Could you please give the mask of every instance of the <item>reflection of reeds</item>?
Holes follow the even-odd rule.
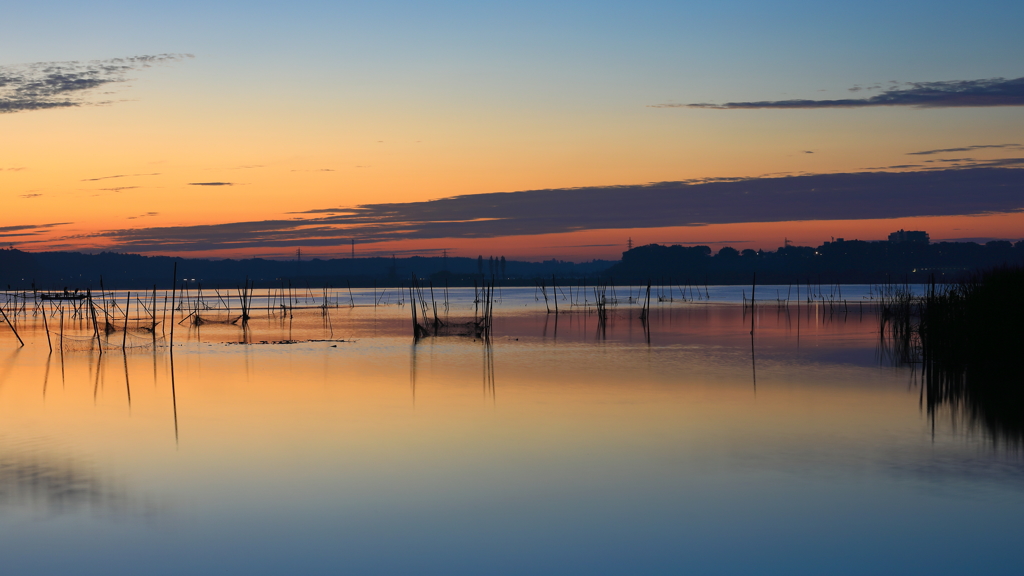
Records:
[[[1024,368],[1020,354],[1024,336],[1021,331],[1024,324],[1024,268],[1003,268],[976,275],[959,283],[940,287],[932,282],[925,297],[914,297],[906,286],[887,286],[880,289],[879,306],[883,351],[899,363],[921,363],[922,402],[931,418],[944,411],[972,426],[980,426],[995,441],[1019,447],[1024,444]]]
[[[996,440],[1019,446],[1024,443],[1024,365],[1020,354],[1024,338],[1021,331],[1024,326],[1024,268],[1004,268],[990,271],[941,290],[931,289],[922,312],[920,330],[927,406],[930,414],[946,404],[974,424],[979,424]]]
[[[879,288],[879,313],[881,344],[884,355],[899,364],[918,363],[920,354],[919,318],[922,304],[920,298],[914,297],[908,285],[887,284]]]

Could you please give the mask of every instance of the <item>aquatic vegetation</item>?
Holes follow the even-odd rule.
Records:
[[[1024,344],[1024,268],[997,268],[968,277],[956,284],[937,285],[933,280],[924,296],[914,296],[908,286],[890,285],[879,288],[879,315],[882,356],[898,365],[911,364],[920,365],[921,401],[931,419],[947,411],[952,419],[984,430],[994,442],[1018,446],[1024,445],[1024,363],[1020,354]]]
[[[974,424],[979,424],[996,440],[1018,445],[1024,444],[1024,359],[1020,356],[1024,339],[1024,268],[999,268],[969,278],[961,282],[938,289],[933,286],[922,305],[918,329],[923,367],[924,399],[930,414],[947,405]]]

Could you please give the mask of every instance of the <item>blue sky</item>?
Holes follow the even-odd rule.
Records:
[[[0,116],[8,142],[1,144],[0,186],[12,196],[9,226],[74,221],[66,236],[120,228],[118,223],[150,213],[153,226],[207,225],[278,218],[287,213],[333,206],[413,202],[467,194],[622,185],[701,178],[855,172],[905,164],[911,151],[1023,142],[1024,117],[1019,106],[920,109],[907,106],[811,110],[720,110],[656,107],[705,103],[859,99],[908,88],[910,83],[1024,78],[1023,4],[1006,2],[720,3],[625,2],[480,4],[467,2],[301,3],[183,2],[172,4],[114,2],[59,3],[8,6],[0,32],[0,68],[36,62],[88,61],[167,53],[194,55],[133,71],[120,81],[88,93],[76,109],[31,111]],[[72,208],[92,192],[75,184],[100,175],[158,173],[159,178],[127,183],[133,195],[108,210]],[[210,198],[186,186],[198,180],[238,183],[198,215],[190,206]],[[975,149],[976,161],[1023,156],[1018,149]],[[239,177],[238,166],[262,168]]]

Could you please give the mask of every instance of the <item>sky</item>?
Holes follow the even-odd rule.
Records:
[[[834,237],[880,240],[899,228],[927,230],[933,239],[1022,239],[1024,233],[1024,37],[1017,28],[1024,15],[1021,2],[864,2],[852,5],[799,2],[567,2],[471,3],[467,2],[285,3],[185,2],[166,5],[119,1],[7,6],[0,33],[0,242],[24,250],[103,250],[198,257],[241,257],[348,256],[354,239],[357,255],[494,254],[522,260],[618,258],[627,244],[676,243],[772,250],[784,244],[817,245]]]

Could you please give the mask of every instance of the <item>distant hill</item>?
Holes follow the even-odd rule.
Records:
[[[113,253],[87,254],[75,252],[26,252],[15,249],[0,249],[0,288],[29,289],[34,285],[39,289],[98,288],[101,283],[107,288],[170,288],[175,263],[179,281],[201,282],[210,287],[241,285],[247,277],[261,287],[279,285],[283,283],[342,286],[394,286],[408,282],[412,275],[455,286],[472,286],[474,281],[495,276],[506,285],[519,283],[533,285],[536,278],[546,277],[573,278],[599,275],[615,262],[603,260],[579,263],[554,260],[531,262],[508,260],[502,265],[500,256],[479,259],[459,257],[357,258],[296,260],[236,259],[215,260]]]
[[[14,249],[0,249],[0,287],[18,289],[99,288],[102,282],[105,288],[170,288],[175,263],[179,282],[185,279],[211,287],[240,285],[248,277],[260,288],[284,284],[341,287],[396,286],[407,283],[413,274],[437,285],[470,286],[492,276],[504,285],[531,285],[554,276],[563,284],[584,278],[621,284],[668,283],[749,284],[756,271],[758,284],[925,282],[933,276],[939,281],[955,280],[969,272],[1001,266],[1024,264],[1024,242],[995,241],[984,244],[969,242],[874,242],[837,240],[817,247],[789,246],[773,251],[737,250],[727,247],[713,254],[709,246],[647,245],[625,251],[621,262],[602,260],[580,263],[552,260],[537,262],[506,260],[503,266],[500,256],[479,259],[459,257],[356,258],[297,260],[234,259],[214,260],[113,253],[87,254],[72,252],[26,252]]]

